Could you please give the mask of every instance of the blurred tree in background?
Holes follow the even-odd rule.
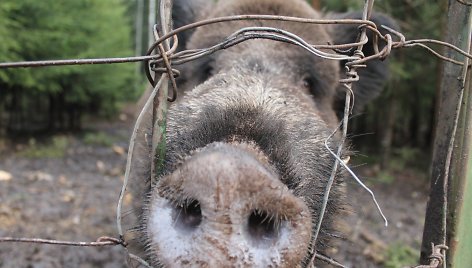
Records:
[[[0,5],[0,35],[3,39],[0,43],[0,62],[30,60],[44,60],[74,58],[85,58],[129,56],[133,54],[130,17],[126,15],[127,7],[122,0],[83,0],[79,1],[65,0],[45,0],[41,1],[29,0],[1,0]],[[115,112],[119,101],[128,99],[134,95],[133,81],[135,77],[134,66],[129,64],[112,64],[114,65],[78,66],[70,66],[0,70],[0,128],[13,132],[24,131],[71,129],[79,128],[83,114],[109,115]]]
[[[417,48],[394,50],[390,59],[391,79],[381,96],[367,107],[361,115],[355,115],[351,123],[351,129],[352,139],[360,151],[379,156],[380,161],[385,168],[392,162],[390,156],[400,157],[404,160],[428,165],[434,122],[435,98],[439,74],[439,60],[423,49]],[[383,1],[377,0],[374,4],[374,11],[387,14],[396,20],[407,39],[429,38],[441,40],[441,27],[443,20],[444,1],[432,0],[397,0]],[[324,12],[343,12],[351,10],[362,10],[365,0],[312,0],[313,6],[320,6]]]

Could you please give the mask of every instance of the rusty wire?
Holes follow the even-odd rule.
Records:
[[[325,20],[322,19],[318,20],[284,16],[262,15],[238,15],[204,20],[183,26],[172,31],[164,35],[155,42],[149,49],[146,56],[110,58],[84,59],[49,60],[37,61],[6,62],[0,64],[0,69],[10,68],[58,66],[70,65],[105,64],[139,62],[143,62],[148,63],[152,60],[156,60],[156,64],[163,61],[161,54],[149,55],[161,42],[170,38],[174,38],[174,44],[177,44],[176,34],[199,27],[215,23],[240,20],[274,20],[303,23],[322,24],[350,24],[363,25],[368,29],[375,33],[374,38],[379,38],[386,41],[386,37],[380,34],[374,23],[368,20],[341,19]],[[387,27],[382,26],[401,40],[399,41],[394,41],[392,45],[394,49],[420,46],[427,49],[435,55],[443,60],[449,61],[462,66],[462,63],[441,55],[440,53],[429,47],[425,44],[437,44],[452,49],[469,58],[472,59],[472,55],[451,44],[437,40],[429,39],[420,39],[406,40],[402,34]],[[175,53],[176,46],[173,46],[166,54],[170,60],[173,60],[172,65],[178,65],[193,60],[224,48],[222,47],[213,47],[206,49],[202,49],[188,50]],[[359,45],[359,43],[353,43],[349,44],[311,44],[312,48],[323,49],[331,49],[335,51],[340,49],[353,48]],[[387,55],[378,55],[377,52],[375,58],[380,58]],[[247,38],[250,39],[257,37]]]
[[[344,112],[342,122],[342,135],[338,145],[337,152],[335,153],[329,148],[328,143],[331,138],[338,131],[338,127],[334,131],[325,141],[325,148],[335,157],[335,161],[323,195],[323,201],[316,226],[315,232],[312,239],[311,253],[312,255],[308,264],[308,267],[315,267],[316,249],[316,244],[319,232],[320,232],[323,219],[325,215],[327,205],[332,186],[336,177],[339,164],[343,164],[341,156],[347,135],[347,129],[349,117],[352,111],[351,102],[351,96],[353,96],[352,83],[358,81],[359,77],[357,73],[357,68],[362,68],[363,61],[365,58],[363,52],[362,54],[363,42],[356,47],[354,54],[356,58],[350,61],[345,64],[346,72],[346,78],[339,80],[346,90]],[[374,42],[374,50],[379,58],[385,58],[391,50],[392,45],[391,38],[387,36],[388,44],[380,53],[378,47],[378,41]],[[374,0],[365,0],[364,11],[363,9],[362,20],[368,20],[372,11]],[[388,223],[379,206],[372,191],[369,189],[354,175],[354,177],[371,195],[380,213],[384,219],[386,226]],[[361,31],[358,35],[357,40],[359,42],[367,40],[366,27],[361,27]],[[354,174],[345,164],[344,167],[352,174]]]
[[[383,218],[387,222],[372,192],[362,183],[341,158],[342,147],[347,134],[347,125],[354,103],[351,84],[359,80],[356,70],[363,67],[369,61],[388,57],[392,49],[407,48],[418,46],[425,49],[440,59],[459,65],[468,65],[468,60],[461,62],[442,55],[427,45],[433,44],[443,46],[453,50],[463,55],[468,59],[472,59],[472,55],[451,44],[437,40],[427,39],[421,39],[407,40],[403,34],[388,27],[380,26],[390,33],[383,36],[373,22],[369,20],[374,0],[366,0],[362,19],[319,20],[293,17],[268,15],[242,15],[214,18],[189,24],[159,36],[155,26],[154,30],[156,40],[150,47],[145,56],[117,58],[82,59],[55,60],[0,63],[0,69],[5,68],[35,67],[72,65],[123,63],[145,61],[145,71],[148,79],[154,89],[137,119],[130,141],[124,182],[120,194],[117,211],[117,222],[119,239],[110,237],[101,237],[95,242],[77,242],[41,239],[35,238],[18,238],[6,237],[0,238],[0,242],[21,242],[76,246],[105,246],[122,245],[126,250],[129,259],[136,261],[147,267],[151,267],[144,260],[128,251],[126,242],[123,238],[123,231],[121,225],[121,212],[122,202],[128,183],[135,140],[144,112],[148,110],[162,83],[162,79],[166,76],[171,80],[173,95],[167,100],[172,101],[177,97],[177,87],[174,79],[180,73],[171,66],[182,64],[233,46],[251,39],[267,39],[299,46],[320,57],[333,60],[346,60],[346,78],[339,81],[346,88],[346,99],[343,119],[339,126],[328,138],[325,142],[326,147],[335,159],[332,172],[325,193],[321,216],[318,222],[312,245],[312,257],[308,265],[314,265],[314,259],[317,258],[339,267],[345,267],[330,258],[317,253],[314,247],[329,196],[330,189],[335,177],[339,165],[346,169],[356,181],[370,193]],[[302,23],[319,24],[352,24],[359,25],[361,30],[357,42],[348,44],[309,44],[297,35],[280,29],[268,27],[249,27],[240,29],[217,44],[208,48],[188,50],[176,52],[178,40],[176,35],[181,32],[210,24],[242,20],[272,20]],[[372,31],[374,35],[374,54],[365,58],[361,51],[364,44],[368,41],[366,31]],[[342,127],[342,137],[336,153],[329,148],[328,141]],[[443,262],[445,246],[433,246],[432,262]],[[353,56],[342,55],[341,49],[355,50]],[[173,37],[173,47],[168,47],[162,43]],[[378,39],[387,43],[381,51],[378,47]],[[336,53],[326,53],[319,49],[331,49]],[[472,5],[464,0],[457,0],[458,2],[468,6]],[[156,82],[156,78],[158,73],[162,73],[161,78]],[[156,77],[151,76],[151,72],[156,72]],[[393,42],[392,35],[399,40]],[[421,268],[434,266],[416,266]],[[158,53],[151,55],[157,49]]]
[[[443,245],[436,245],[432,244],[431,254],[428,259],[431,262],[427,265],[421,265],[413,267],[415,268],[436,268],[440,267],[441,264],[445,264],[447,262],[445,261],[446,257],[445,252],[448,248],[447,246]]]
[[[83,246],[81,247],[88,246],[94,247],[105,246],[110,246],[121,245],[126,248],[127,244],[121,237],[120,239],[106,236],[101,236],[96,241],[92,242],[79,242],[67,241],[55,240],[36,238],[26,238],[4,237],[0,237],[0,242],[10,242],[31,243],[48,244],[53,245],[76,246]]]

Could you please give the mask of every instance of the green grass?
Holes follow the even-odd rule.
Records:
[[[380,171],[378,175],[376,177],[376,182],[378,182],[382,184],[386,184],[389,185],[395,182],[395,176],[391,173],[393,172],[386,170],[388,171]]]
[[[403,147],[399,148],[393,149],[385,168],[381,166],[381,155],[374,153],[370,153],[367,155],[362,155],[354,156],[350,164],[352,166],[359,166],[363,165],[370,175],[371,180],[368,180],[372,183],[377,183],[389,185],[396,182],[396,177],[403,174],[404,175],[413,176],[419,180],[425,180],[428,178],[427,173],[429,166],[430,157],[428,153],[415,148]]]
[[[413,266],[418,263],[419,258],[420,254],[419,251],[414,249],[409,246],[402,245],[397,243],[392,245],[388,248],[387,253],[386,259],[384,263],[384,268],[392,268],[409,267]]]
[[[107,147],[112,146],[115,139],[109,135],[103,132],[89,132],[85,134],[83,138],[83,142],[88,145],[92,145],[107,146]]]
[[[391,169],[401,170],[407,168],[423,169],[427,168],[429,164],[430,156],[426,153],[419,150],[420,149],[405,147],[400,147],[402,148],[397,148],[393,150],[392,156],[389,165]]]
[[[32,138],[29,140],[27,148],[19,152],[18,151],[18,155],[22,157],[33,158],[60,158],[64,156],[67,148],[69,144],[69,139],[65,136],[53,136],[50,141],[43,144],[38,144],[36,139]]]

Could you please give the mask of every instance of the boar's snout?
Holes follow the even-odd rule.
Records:
[[[221,267],[225,266],[294,267],[302,263],[310,243],[312,225],[309,209],[301,199],[296,197],[280,180],[279,176],[271,169],[267,159],[253,144],[243,143],[214,143],[192,153],[171,173],[163,177],[155,188],[148,209],[147,230],[153,256],[166,267],[198,266]]]

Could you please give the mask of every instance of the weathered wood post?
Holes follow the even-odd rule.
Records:
[[[447,262],[449,267],[472,267],[472,228],[471,224],[472,216],[472,84],[471,61],[469,58],[464,66],[462,76],[463,95],[462,106],[460,110],[459,118],[453,156],[451,166],[451,179],[449,187],[448,221],[447,237],[450,250],[450,257]],[[469,39],[466,51],[471,53],[472,17],[470,7],[468,9],[468,22],[462,29],[464,35]]]
[[[151,184],[155,182],[160,168],[164,160],[165,155],[166,123],[168,104],[167,106],[169,83],[169,78],[167,73],[163,73],[160,78],[162,82],[154,99],[153,116],[152,147],[152,153],[154,158],[151,165]],[[160,0],[158,7],[158,31],[161,36],[165,35],[171,30],[172,24],[171,14],[172,8],[172,0]],[[165,40],[162,45],[165,51],[169,50],[170,44],[168,40]],[[163,50],[161,50],[161,54],[163,54]]]
[[[438,245],[442,244],[447,245],[449,249],[444,267],[472,267],[472,228],[467,226],[472,219],[472,162],[472,93],[469,60],[453,50],[448,50],[445,56],[465,62],[464,66],[457,65],[447,62],[443,62],[441,82],[439,90],[432,164],[431,185],[430,197],[427,207],[421,252],[421,264],[429,264],[428,258],[431,253],[431,243]],[[470,51],[471,21],[471,7],[463,4],[456,0],[449,0],[446,30],[445,41],[457,46],[465,51]]]

